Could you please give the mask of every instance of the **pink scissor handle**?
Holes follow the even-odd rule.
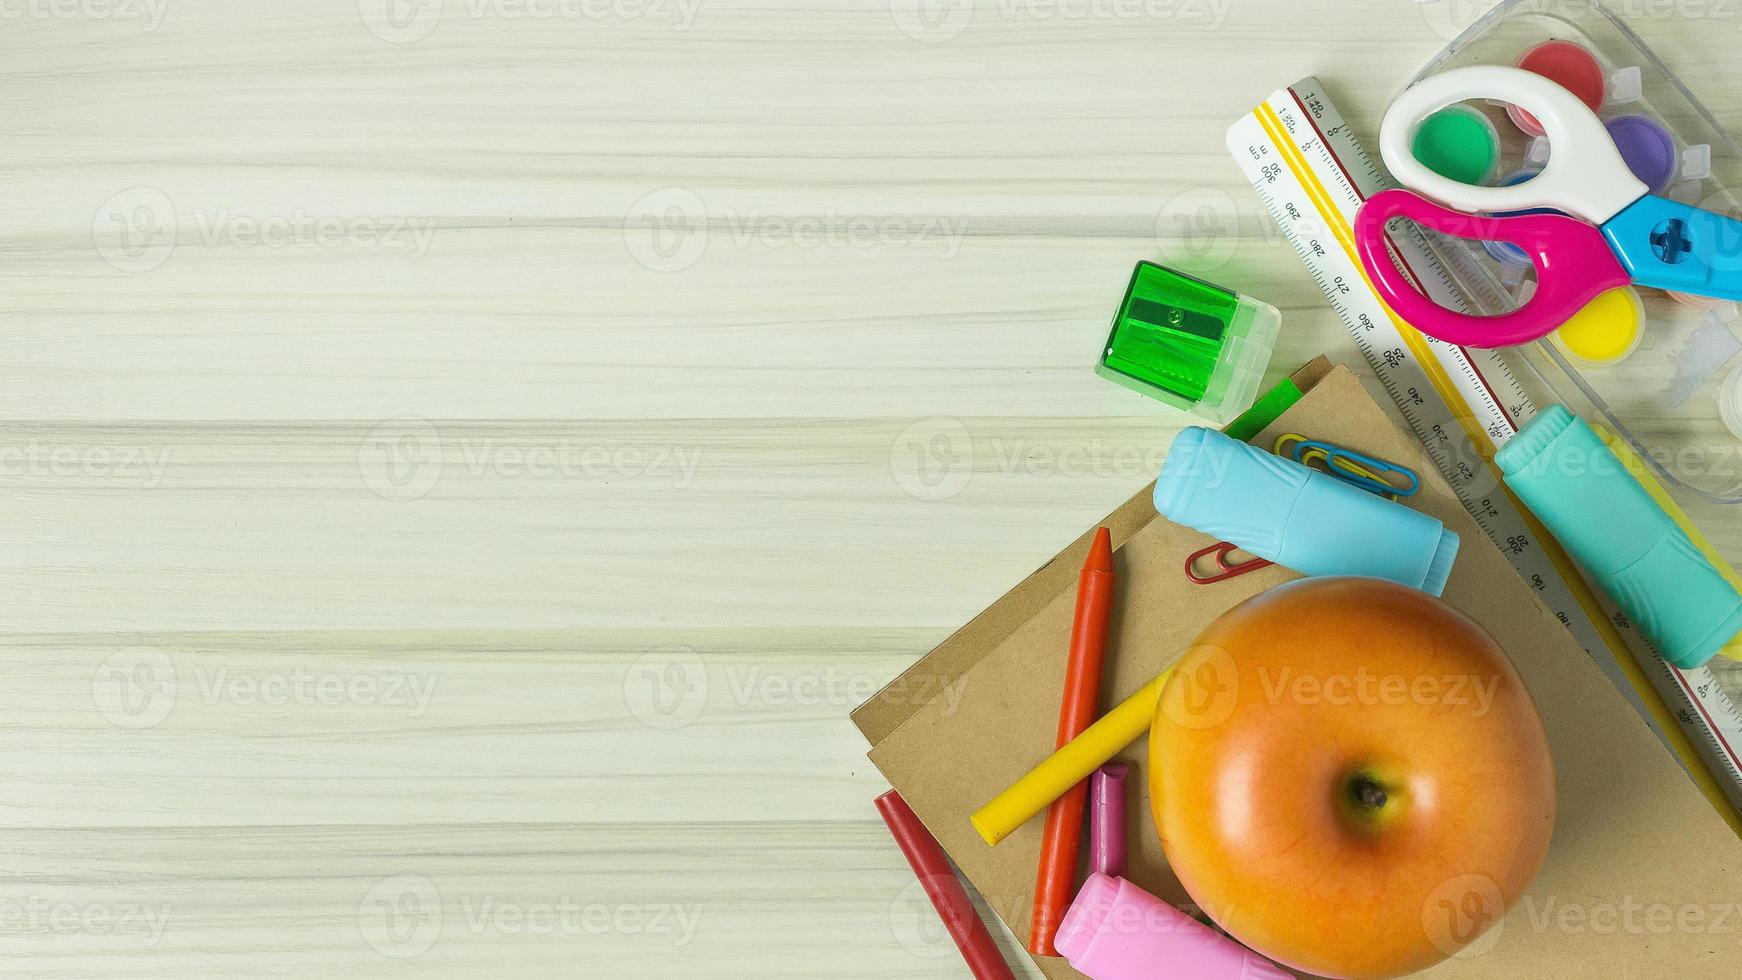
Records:
[[[1500,217],[1476,216],[1446,208],[1407,190],[1387,190],[1367,200],[1357,214],[1354,231],[1360,260],[1380,297],[1399,317],[1429,336],[1464,347],[1493,348],[1524,344],[1550,334],[1601,293],[1632,282],[1599,229],[1585,222],[1562,214],[1531,214]],[[1386,246],[1385,223],[1401,215],[1429,228],[1463,239],[1509,242],[1523,249],[1536,267],[1536,290],[1518,310],[1494,316],[1464,314],[1444,308],[1413,288],[1392,260]]]

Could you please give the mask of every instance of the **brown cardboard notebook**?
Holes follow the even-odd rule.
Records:
[[[1254,442],[1265,445],[1283,431],[1299,432],[1403,463],[1422,474],[1422,490],[1411,503],[1459,532],[1463,544],[1444,599],[1482,623],[1512,656],[1543,713],[1556,763],[1560,796],[1555,840],[1538,880],[1505,920],[1464,953],[1423,976],[1514,978],[1710,978],[1742,976],[1742,844],[1607,679],[1475,525],[1413,437],[1397,427],[1346,369],[1336,368],[1315,384],[1311,370],[1299,380],[1307,396]],[[1052,751],[1077,573],[1087,536],[982,614],[903,677],[942,676],[960,696],[902,709],[891,698],[871,700],[853,716],[874,747],[869,755],[1017,936],[1026,936],[1042,821],[1034,820],[994,849],[973,832],[967,815]],[[1208,622],[1235,603],[1295,575],[1276,567],[1212,586],[1192,586],[1181,572],[1184,558],[1211,539],[1156,517],[1144,492],[1110,517],[1120,578],[1102,706],[1130,695],[1179,653]],[[1148,810],[1142,742],[1121,757],[1136,768],[1130,802],[1132,880],[1182,906],[1189,901],[1166,867]],[[1078,977],[1061,959],[1037,960],[1049,978]]]
[[[942,691],[992,650],[1005,638],[1063,591],[1073,591],[1096,528],[1090,528],[1059,554],[925,656],[884,689],[853,712],[850,718],[874,747],[922,707],[925,702],[912,697],[913,691]],[[1147,487],[1102,521],[1116,543],[1125,540],[1157,516],[1150,501],[1151,489]],[[1308,391],[1332,371],[1331,361],[1320,355],[1289,377],[1301,391]]]

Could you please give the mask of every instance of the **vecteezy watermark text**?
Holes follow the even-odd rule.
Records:
[[[623,227],[627,251],[635,261],[653,272],[670,273],[686,270],[699,262],[722,227],[735,248],[796,249],[909,249],[934,251],[946,259],[955,259],[968,233],[969,221],[967,217],[850,215],[830,209],[814,215],[770,215],[759,209],[712,209],[700,194],[686,188],[662,188],[641,197],[627,211]]]
[[[1216,646],[1197,646],[1191,651],[1192,663],[1177,670],[1172,682],[1164,690],[1160,709],[1178,726],[1199,731],[1216,727],[1230,719],[1238,707],[1243,687],[1250,694],[1254,680],[1263,701],[1271,705],[1327,706],[1332,708],[1424,706],[1449,708],[1474,718],[1486,717],[1491,710],[1503,678],[1497,674],[1407,674],[1375,672],[1362,665],[1351,672],[1320,673],[1285,665],[1278,670],[1262,664],[1252,674],[1244,674],[1230,652]]]
[[[960,956],[949,931],[928,895],[939,885],[954,888],[958,882],[951,876],[936,881],[905,875],[905,880],[888,905],[888,924],[897,943],[917,958],[931,960]],[[1191,902],[1181,906],[1128,903],[1113,909],[1094,926],[1094,935],[1116,942],[1123,938],[1178,934],[1200,943],[1205,927],[1221,932],[1216,920],[1231,921],[1238,913],[1238,905],[1216,905],[1214,916],[1208,908]],[[1032,919],[1034,908],[1033,891],[1020,892],[979,892],[979,899],[1006,922],[1026,922]]]
[[[890,0],[890,10],[896,26],[908,37],[926,43],[942,43],[961,37],[978,18],[995,16],[1006,22],[1030,21],[1042,23],[1089,21],[1127,21],[1148,20],[1209,31],[1219,30],[1225,22],[1234,0],[992,0],[988,3],[971,0]]]
[[[0,933],[9,936],[139,936],[142,947],[155,948],[160,944],[170,916],[170,907],[166,904],[79,902],[32,897],[23,899],[0,897]]]
[[[30,439],[18,444],[0,444],[0,477],[35,479],[91,478],[150,489],[160,486],[171,462],[172,448],[167,446],[132,446],[66,443]]]
[[[1490,710],[1502,679],[1496,674],[1483,676],[1462,674],[1428,675],[1377,674],[1361,667],[1351,674],[1320,675],[1286,666],[1274,672],[1264,665],[1257,672],[1266,700],[1273,705],[1285,703],[1307,706],[1327,705],[1332,707],[1427,705],[1440,705],[1457,708],[1472,708],[1471,717],[1485,717]]]
[[[367,891],[358,904],[358,929],[369,946],[385,957],[410,960],[431,950],[452,927],[472,936],[521,936],[639,937],[678,949],[691,943],[700,925],[704,909],[700,905],[656,902],[618,902],[582,899],[565,893],[531,900],[505,898],[490,894],[457,894],[420,875],[399,875],[379,881]],[[449,912],[456,908],[460,915],[451,923]]]
[[[907,425],[890,445],[890,473],[897,486],[912,497],[926,501],[946,501],[962,493],[977,474],[986,474],[1117,480],[1153,478],[1166,455],[1166,446],[1124,443],[1099,437],[1042,439],[1017,435],[976,433],[961,419],[937,415]]]
[[[115,269],[130,273],[150,272],[169,260],[180,244],[196,244],[204,248],[265,249],[350,249],[398,252],[419,260],[427,254],[437,228],[436,218],[398,215],[333,215],[295,207],[281,213],[243,213],[228,208],[178,207],[167,194],[154,188],[134,187],[112,196],[98,208],[92,223],[92,240],[98,254]]]
[[[1533,0],[1520,5],[1510,16],[1517,17],[1526,13],[1542,17],[1551,17],[1576,26],[1589,17],[1607,18],[1612,16],[1629,23],[1653,20],[1677,20],[1702,23],[1731,22],[1742,28],[1742,4],[1735,0]],[[1473,26],[1495,9],[1497,0],[1421,0],[1419,10],[1432,31],[1444,40],[1450,41]]]
[[[411,718],[421,718],[433,703],[438,683],[437,676],[387,669],[372,671],[338,671],[298,665],[273,670],[253,665],[243,668],[180,656],[156,647],[131,647],[112,654],[95,671],[92,680],[92,701],[100,714],[117,727],[135,730],[154,727],[166,721],[180,704],[230,705],[242,708],[327,708],[361,706],[391,709]]]
[[[1630,894],[1612,902],[1563,902],[1551,895],[1544,899],[1526,895],[1520,903],[1531,929],[1539,934],[1554,931],[1573,934],[1642,936],[1679,934],[1730,937],[1732,945],[1742,945],[1742,903],[1673,903],[1641,901]]]
[[[709,664],[699,652],[684,646],[668,646],[649,651],[630,664],[623,676],[623,698],[632,715],[652,729],[671,730],[686,727],[699,719],[710,705],[728,705],[739,710],[826,707],[850,710],[876,697],[889,704],[922,705],[940,698],[946,718],[958,711],[967,683],[965,676],[946,681],[935,678],[902,678],[874,672],[844,670],[830,665],[790,669],[738,664]]]
[[[702,0],[357,0],[357,9],[364,26],[377,37],[392,44],[410,44],[430,37],[444,20],[460,16],[473,21],[526,22],[545,24],[616,22],[637,22],[669,25],[674,32],[687,32],[694,24],[702,6]]]
[[[0,0],[0,21],[35,20],[138,22],[147,34],[160,28],[171,0]]]
[[[701,447],[652,444],[589,444],[564,438],[548,442],[511,442],[489,437],[447,437],[432,423],[415,417],[387,421],[373,428],[359,446],[357,458],[360,476],[371,490],[388,500],[405,501],[420,499],[433,491],[445,471],[455,466],[472,478],[609,480],[614,478],[658,481],[680,491],[692,487],[705,457]]]
[[[1627,936],[1646,937],[1679,935],[1696,937],[1709,948],[1742,946],[1742,903],[1728,902],[1702,903],[1647,900],[1628,894],[1612,899],[1596,899],[1586,896],[1570,903],[1555,895],[1524,894],[1509,917],[1501,888],[1486,874],[1466,873],[1447,880],[1429,894],[1423,908],[1423,925],[1435,945],[1444,953],[1466,959],[1482,956],[1496,947],[1506,929],[1524,929],[1537,935]]]

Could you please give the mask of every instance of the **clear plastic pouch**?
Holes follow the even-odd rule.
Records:
[[[1651,465],[1669,490],[1733,563],[1742,557],[1742,524],[1742,412],[1742,326],[1735,303],[1677,296],[1636,286],[1644,307],[1644,327],[1633,350],[1611,363],[1577,357],[1564,340],[1547,339],[1513,350],[1509,356],[1540,407],[1555,401],[1622,436]],[[1719,212],[1742,216],[1734,191],[1742,188],[1742,150],[1672,72],[1612,10],[1590,0],[1514,0],[1501,4],[1448,45],[1412,82],[1449,69],[1479,64],[1512,65],[1543,42],[1568,41],[1590,52],[1601,66],[1604,91],[1599,115],[1626,138],[1643,139],[1639,171],[1650,170],[1654,192]],[[1475,312],[1496,313],[1518,304],[1532,287],[1532,274],[1501,246],[1430,236]],[[1498,137],[1499,154],[1489,182],[1498,183],[1540,167],[1552,151],[1502,104],[1477,105]],[[1660,124],[1673,142],[1672,151],[1652,124],[1622,117],[1642,117]]]

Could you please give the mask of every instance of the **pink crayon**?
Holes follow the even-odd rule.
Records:
[[[1129,767],[1120,763],[1108,763],[1092,774],[1090,785],[1090,871],[1114,877],[1124,877],[1126,860],[1125,783]]]

